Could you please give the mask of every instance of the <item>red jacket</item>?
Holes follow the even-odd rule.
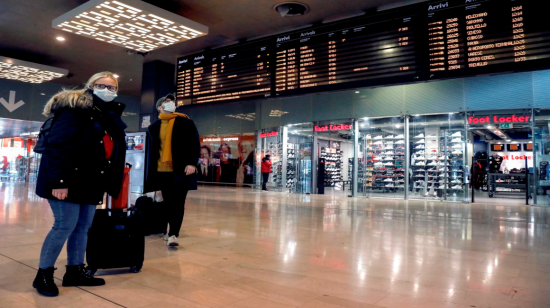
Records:
[[[268,160],[267,160],[263,162],[262,161],[261,168],[261,173],[272,173],[271,166],[272,166],[272,162]]]

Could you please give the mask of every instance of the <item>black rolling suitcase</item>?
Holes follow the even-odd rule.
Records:
[[[91,227],[88,233],[88,240],[86,252],[86,257],[88,265],[88,273],[93,276],[98,269],[108,269],[129,267],[131,272],[138,273],[142,268],[144,259],[145,241],[143,230],[142,214],[134,207],[130,207],[129,176],[131,165],[128,164],[125,175],[123,188],[119,199],[114,201],[108,196],[107,209],[100,209],[96,210],[95,216]]]
[[[135,208],[139,211],[143,220],[143,231],[144,235],[163,234],[167,231],[167,219],[166,212],[167,212],[164,208],[164,202],[155,202],[152,197],[142,196],[136,200]]]
[[[107,210],[97,210],[91,227],[88,234],[88,242],[86,251],[88,267],[88,273],[92,275],[99,269],[108,269],[129,267],[131,272],[138,273],[143,266],[145,245],[145,240],[143,232],[143,225],[140,215],[137,211],[130,210],[130,215],[119,210]]]

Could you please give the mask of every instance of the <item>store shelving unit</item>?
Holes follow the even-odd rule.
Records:
[[[405,171],[404,167],[405,161],[405,143],[403,134],[395,135],[384,132],[380,132],[373,135],[366,135],[366,158],[363,165],[367,164],[364,173],[363,181],[364,193],[371,191],[394,192],[398,190],[404,190],[405,176]]]
[[[437,134],[425,135],[422,133],[413,137],[414,145],[412,150],[413,158],[411,161],[412,175],[414,183],[414,190],[423,192],[424,197],[441,197],[450,194],[456,195],[464,192],[465,187],[464,182],[464,162],[465,140],[460,130],[441,130],[439,137]]]
[[[326,162],[325,167],[325,187],[334,187],[342,189],[343,176],[342,176],[343,152],[338,149],[324,148],[324,146],[321,150],[321,158],[324,158]]]
[[[296,183],[298,168],[298,158],[299,150],[298,145],[293,144],[289,143],[287,146],[287,157],[286,180],[286,187],[291,191],[295,187]]]

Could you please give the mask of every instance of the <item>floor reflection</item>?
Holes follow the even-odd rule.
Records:
[[[2,182],[0,189],[0,297],[9,307],[72,306],[109,307],[114,304],[131,307],[418,307],[550,307],[550,229],[548,223],[550,208],[537,207],[353,198],[344,196],[292,195],[286,193],[262,192],[246,189],[217,188],[209,187],[189,194],[179,249],[167,249],[159,235],[146,238],[146,260],[143,272],[133,275],[123,270],[100,272],[108,281],[105,287],[86,290],[62,288],[60,299],[46,299],[37,296],[30,285],[43,239],[54,221],[48,204],[34,195],[32,186]],[[66,260],[64,252],[56,266],[62,270]],[[59,270],[56,276],[60,279],[65,271]]]

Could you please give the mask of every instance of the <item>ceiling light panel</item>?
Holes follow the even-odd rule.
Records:
[[[50,81],[57,78],[60,78],[68,74],[68,70],[24,61],[0,56],[0,78],[15,80],[31,83],[40,83]]]
[[[178,15],[139,0],[123,0],[119,1],[105,0],[91,0],[53,20],[52,27],[109,43],[140,52],[146,52],[209,34],[208,27]]]

